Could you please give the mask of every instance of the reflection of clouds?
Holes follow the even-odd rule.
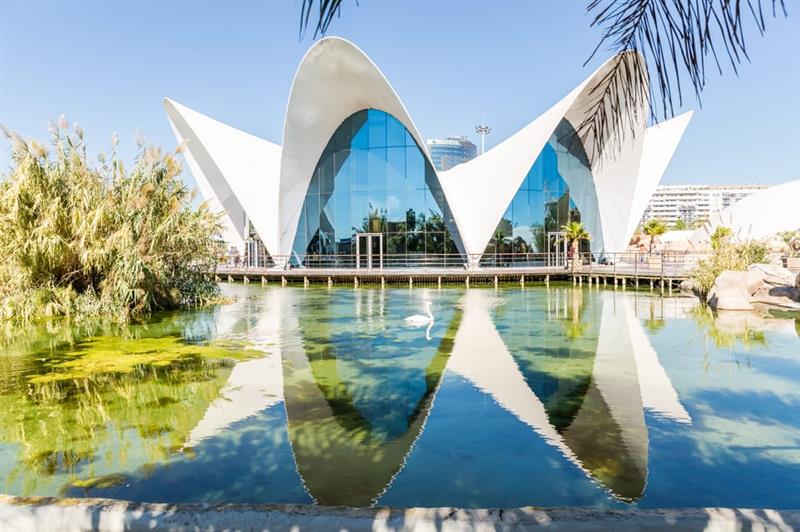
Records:
[[[387,198],[387,209],[389,213],[399,212],[401,209],[401,203],[399,198],[395,195],[389,194]]]
[[[718,416],[712,413],[710,407],[703,407],[703,429],[691,435],[696,441],[698,456],[707,464],[711,465],[719,463],[739,462],[744,463],[751,461],[753,453],[766,460],[795,466],[800,464],[800,434],[796,425],[788,425],[774,421],[767,423],[761,420],[744,416],[732,418]]]

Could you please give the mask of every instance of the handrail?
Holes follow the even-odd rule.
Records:
[[[477,270],[484,268],[535,268],[573,272],[572,265],[573,257],[562,254],[537,252],[533,253],[495,253],[463,255],[456,253],[416,253],[375,255],[370,266],[366,255],[348,254],[323,255],[317,254],[307,254],[299,265],[296,256],[262,255],[238,259],[230,257],[218,265],[218,272],[252,270],[268,268],[289,269],[315,269],[382,270],[442,268]],[[680,251],[659,251],[653,252],[626,251],[595,254],[584,252],[576,254],[573,259],[579,262],[574,270],[576,274],[604,275],[615,276],[620,275],[674,278],[685,276],[700,261],[710,256],[710,252]],[[379,265],[382,258],[382,269]]]

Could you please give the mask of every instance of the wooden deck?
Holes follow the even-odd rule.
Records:
[[[406,286],[423,285],[497,286],[501,284],[529,285],[540,284],[548,285],[552,281],[565,281],[580,285],[598,285],[655,289],[672,291],[688,276],[682,268],[645,268],[638,265],[593,265],[586,265],[575,274],[564,267],[517,267],[485,268],[470,270],[461,268],[335,269],[313,268],[280,269],[247,267],[224,267],[217,270],[216,279],[221,282],[300,284],[307,286],[312,284],[335,285],[402,285]]]

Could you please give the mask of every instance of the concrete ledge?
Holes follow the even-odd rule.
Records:
[[[800,510],[762,510],[715,508],[632,510],[600,510],[584,508],[539,508],[529,507],[505,510],[490,510],[442,508],[420,508],[402,509],[325,507],[305,505],[245,504],[169,504],[137,503],[105,499],[78,499],[28,498],[0,495],[0,531],[114,531],[133,530],[206,531],[231,530],[254,531],[308,531],[324,530],[347,531],[512,531],[537,529],[560,530],[698,530],[721,531],[758,530],[792,531],[800,528]]]

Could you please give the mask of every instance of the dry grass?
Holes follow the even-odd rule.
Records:
[[[34,141],[26,141],[14,133],[5,132],[12,140],[13,168],[0,185],[0,318],[26,320],[49,316],[102,317],[124,322],[143,318],[158,309],[175,309],[209,302],[218,296],[218,288],[206,274],[213,269],[221,250],[219,220],[206,206],[192,207],[192,195],[179,177],[180,167],[175,155],[142,144],[130,172],[116,154],[116,138],[109,156],[100,155],[98,166],[88,163],[81,128],[76,125],[70,133],[64,116],[51,126],[51,148]]]

